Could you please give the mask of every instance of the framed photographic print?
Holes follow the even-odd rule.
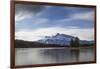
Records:
[[[17,1],[11,1],[11,68],[16,68],[35,67],[47,66],[66,65],[79,64],[96,63],[96,6],[92,5],[82,5],[70,4],[52,3],[43,2]]]

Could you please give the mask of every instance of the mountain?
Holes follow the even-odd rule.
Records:
[[[38,40],[37,42],[46,44],[50,44],[63,45],[70,45],[70,42],[72,38],[74,40],[76,37],[68,35],[57,33],[56,35],[52,36],[46,36],[42,39]],[[80,40],[79,40],[81,45],[85,45],[83,44],[88,45],[93,45],[94,43],[94,41]]]

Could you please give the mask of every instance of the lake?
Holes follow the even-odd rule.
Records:
[[[81,48],[78,50],[73,50],[69,48],[65,47],[52,47],[48,48],[15,48],[15,64],[16,66],[21,65],[29,65],[40,64],[44,64],[59,63],[64,63],[75,62],[90,61],[94,61],[94,48],[93,47]]]

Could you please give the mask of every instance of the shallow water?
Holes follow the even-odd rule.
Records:
[[[94,49],[92,48],[82,48],[79,50],[74,50],[67,48],[63,48],[60,47],[58,48],[59,47],[55,48],[50,47],[52,48],[16,48],[15,51],[15,65],[29,65],[40,64],[44,64],[59,63],[66,63],[73,62],[88,61],[93,61],[94,59]]]

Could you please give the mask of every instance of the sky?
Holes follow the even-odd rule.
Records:
[[[71,35],[77,37],[79,37],[79,39],[84,40],[94,40],[94,8],[90,8],[76,7],[60,6],[55,6],[39,5],[28,5],[20,4],[16,4],[15,7],[15,39],[25,40],[30,41],[36,41],[44,37],[45,36],[52,36],[58,33],[62,34]]]

